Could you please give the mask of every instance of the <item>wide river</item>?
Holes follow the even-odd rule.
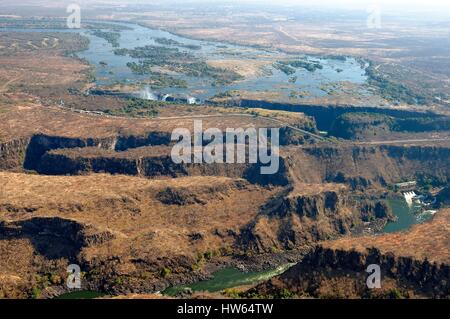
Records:
[[[149,45],[154,46],[168,46],[159,44],[155,39],[163,39],[174,40],[182,45],[178,47],[181,52],[185,52],[202,61],[228,61],[238,60],[251,66],[256,61],[263,61],[267,62],[257,74],[247,76],[242,80],[226,85],[213,85],[203,77],[193,76],[188,76],[184,74],[170,74],[171,76],[184,80],[188,83],[188,88],[167,87],[155,89],[154,94],[169,94],[185,98],[192,97],[202,101],[221,93],[234,90],[256,92],[276,92],[282,97],[287,98],[293,92],[302,92],[307,98],[322,97],[327,94],[326,87],[334,86],[334,90],[339,90],[339,84],[348,83],[359,85],[366,83],[367,79],[364,66],[353,58],[339,59],[300,55],[289,55],[273,50],[268,50],[217,42],[195,40],[175,35],[166,31],[146,27],[129,23],[111,23],[107,24],[123,27],[118,40],[119,48],[132,49]],[[115,54],[112,44],[100,37],[94,35],[93,30],[77,29],[31,29],[5,28],[0,31],[39,32],[77,32],[89,38],[90,44],[87,50],[77,53],[78,57],[86,59],[91,65],[95,66],[96,81],[98,85],[111,85],[119,83],[126,83],[131,84],[144,82],[149,76],[134,74],[126,64],[130,62],[139,62],[139,59]],[[302,68],[296,68],[295,73],[287,75],[272,65],[281,57],[283,59],[300,60],[312,63],[318,63],[323,67],[312,72]],[[361,87],[361,94],[369,94],[365,89]],[[99,30],[109,32],[109,29],[100,29],[103,25],[99,24]],[[185,48],[194,45],[196,49]]]

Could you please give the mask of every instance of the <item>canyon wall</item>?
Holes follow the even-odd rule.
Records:
[[[0,142],[0,170],[16,169],[22,167],[24,162],[25,156],[30,140],[30,138],[19,138],[21,139],[9,140],[11,141]]]
[[[242,234],[238,241],[239,245],[247,251],[266,252],[276,250],[289,250],[310,245],[318,241],[336,238],[348,234],[357,226],[361,225],[363,220],[370,220],[381,219],[385,222],[393,218],[391,211],[382,201],[358,200],[352,197],[347,187],[336,184],[310,185],[297,185],[297,189],[287,188],[275,196],[262,207],[258,216],[242,230]]]
[[[413,133],[439,131],[446,131],[450,130],[450,118],[446,117],[417,117],[401,118],[375,113],[358,113],[345,113],[339,116],[332,124],[328,133],[333,136],[346,139],[359,140],[372,139],[375,137],[389,139],[394,132],[409,132]]]
[[[450,148],[435,146],[369,145],[356,145],[352,146],[338,146],[306,147],[288,152],[285,156],[287,164],[290,169],[290,173],[293,178],[302,182],[313,183],[319,183],[324,181],[335,182],[345,182],[352,185],[356,188],[360,186],[366,187],[371,184],[376,184],[384,186],[404,180],[413,180],[423,175],[428,176],[442,183],[447,183],[450,175]]]
[[[325,248],[319,246],[306,255],[302,261],[280,276],[260,285],[250,292],[265,296],[279,296],[288,292],[294,295],[322,298],[408,298],[416,297],[445,298],[450,295],[450,267],[446,264],[431,263],[427,260],[417,260],[411,257],[396,256],[391,253],[382,254],[378,249],[373,248],[363,252],[348,250],[340,250]],[[379,265],[381,270],[381,289],[368,289],[366,282],[369,275],[366,271],[367,267],[372,264]]]
[[[239,101],[238,106],[246,108],[259,108],[273,110],[278,110],[294,112],[300,112],[306,115],[314,117],[316,121],[318,129],[326,131],[330,130],[336,118],[345,113],[373,113],[386,115],[401,119],[410,118],[418,118],[445,119],[439,122],[446,123],[449,119],[431,112],[423,112],[388,108],[364,107],[342,106],[336,106],[332,105],[326,106],[315,105],[295,104],[280,103],[255,100],[250,100],[244,99]],[[428,126],[426,126],[422,129],[429,130]],[[406,122],[404,127],[406,128],[408,124]]]

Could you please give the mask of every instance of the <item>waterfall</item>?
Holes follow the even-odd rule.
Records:
[[[187,99],[187,103],[190,104],[195,104],[197,103],[197,99],[194,97],[188,97]]]
[[[196,104],[200,101],[197,98],[188,96],[187,97],[183,97],[179,96],[178,97],[167,94],[154,93],[149,86],[145,86],[138,94],[139,98],[147,100],[159,101],[168,102],[174,102],[192,104]]]
[[[410,191],[412,192],[406,192],[403,194],[406,201],[409,206],[412,206],[413,202],[413,198],[417,196],[414,191]]]

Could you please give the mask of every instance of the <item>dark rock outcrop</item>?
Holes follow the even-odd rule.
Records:
[[[83,139],[79,138],[73,138],[54,136],[50,136],[41,134],[37,134],[32,137],[27,147],[25,159],[23,165],[25,169],[33,170],[37,168],[40,163],[42,156],[51,150],[68,148],[87,147],[96,147],[109,149],[114,148],[116,141],[115,137],[106,138],[102,139],[92,138]]]
[[[422,131],[439,130],[444,129],[448,130],[448,118],[440,115],[429,112],[422,112],[406,110],[387,108],[349,106],[343,105],[339,106],[333,105],[324,106],[320,105],[294,104],[270,102],[259,100],[253,100],[243,99],[238,102],[238,106],[249,108],[259,108],[273,110],[278,110],[303,113],[314,118],[317,123],[318,130],[330,131],[336,118],[346,113],[364,113],[385,115],[399,119],[406,119],[397,126],[403,130],[410,128],[414,131]],[[422,125],[410,125],[408,121],[416,123],[426,123]],[[426,124],[430,122],[438,124]]]
[[[392,126],[395,120],[391,117],[378,114],[364,113],[345,113],[337,118],[334,122],[329,132],[330,135],[346,139],[353,139],[353,140],[370,138],[376,136],[381,136],[389,134],[392,130]]]
[[[410,257],[400,257],[390,253],[383,254],[378,250],[373,248],[363,252],[348,250],[335,250],[319,246],[304,257],[302,261],[283,274],[269,281],[258,286],[249,292],[265,296],[278,296],[288,291],[292,294],[320,298],[390,298],[413,297],[447,298],[450,293],[450,265],[433,263],[426,260],[416,260]],[[381,289],[369,289],[366,282],[368,276],[367,267],[372,264],[379,265],[381,270]]]
[[[279,170],[274,174],[270,174],[266,175],[261,173],[262,163],[251,164],[247,163],[238,164],[219,163],[207,164],[178,164],[173,161],[170,155],[145,155],[145,152],[139,155],[126,156],[120,152],[104,154],[100,153],[94,156],[85,156],[81,153],[75,155],[57,151],[58,152],[47,152],[41,159],[36,169],[40,174],[53,175],[72,175],[83,174],[92,172],[99,173],[121,174],[142,176],[147,177],[155,177],[168,176],[172,177],[191,176],[221,176],[246,179],[252,183],[263,185],[279,185],[284,186],[288,184],[289,180],[287,169],[283,158],[280,158],[279,165]],[[167,148],[166,153],[171,151]]]
[[[424,174],[443,184],[447,183],[450,172],[450,148],[437,146],[413,146],[391,145],[382,145],[378,146],[340,146],[304,147],[291,153],[289,157],[289,166],[297,168],[290,173],[298,180],[309,183],[319,183],[325,181],[338,181],[339,178],[349,184],[353,184],[357,188],[359,183],[385,186],[389,183],[394,183],[400,180],[416,180],[420,174]],[[364,178],[358,181],[352,179],[359,176]]]
[[[336,184],[329,184],[325,189],[315,192],[298,193],[291,188],[287,188],[272,198],[261,208],[260,213],[255,220],[244,228],[238,242],[245,250],[264,252],[275,250],[286,250],[297,249],[319,241],[332,239],[343,236],[363,227],[363,222],[376,222],[383,224],[395,218],[389,206],[384,201],[368,199],[363,196],[356,197],[351,194],[347,188]],[[319,188],[319,185],[306,185],[310,188]]]
[[[115,151],[125,151],[129,149],[141,147],[145,146],[164,145],[169,145],[171,142],[171,134],[166,132],[151,132],[146,135],[142,136],[119,136],[115,145]]]
[[[17,238],[28,238],[33,245],[37,253],[49,259],[54,259],[65,258],[72,261],[76,261],[80,252],[83,247],[88,247],[95,246],[114,239],[114,235],[107,231],[100,231],[89,226],[71,220],[55,217],[32,217],[34,218],[12,223],[0,222],[0,240],[3,237],[8,239]]]
[[[438,207],[450,206],[450,186],[446,186],[437,194],[436,199],[436,203]]]
[[[38,134],[28,137],[0,143],[0,169],[13,169],[24,168],[30,170],[34,170],[38,168],[44,155],[51,150],[80,148],[91,147],[96,147],[100,149],[122,151],[144,146],[161,145],[170,145],[170,134],[165,132],[149,132],[148,134],[140,136],[126,135],[122,135],[97,138],[76,138]]]
[[[393,132],[411,132],[416,133],[420,132],[441,131],[450,130],[450,118],[443,116],[427,117],[426,115],[419,117],[414,117],[398,118],[378,113],[356,113],[345,113],[336,118],[331,127],[329,133],[330,135],[342,138],[355,140],[362,139],[387,136]]]
[[[392,211],[392,210],[385,202],[379,201],[374,201],[364,200],[357,203],[361,210],[361,217],[364,222],[368,222],[372,221],[376,219],[385,219],[391,221],[395,220],[395,216]]]

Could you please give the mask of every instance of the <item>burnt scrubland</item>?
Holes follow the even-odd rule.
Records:
[[[81,36],[52,33],[0,33],[0,145],[0,298],[51,298],[66,293],[67,265],[79,264],[83,273],[83,289],[112,295],[139,296],[156,293],[172,286],[208,279],[218,268],[237,267],[253,270],[271,269],[286,263],[296,264],[285,273],[255,286],[226,291],[218,295],[232,297],[311,298],[447,298],[449,281],[448,187],[450,174],[449,116],[441,109],[360,107],[346,105],[284,104],[271,101],[242,99],[230,104],[186,105],[182,103],[152,102],[120,95],[87,94],[96,89],[91,66],[71,55],[87,45]],[[260,164],[175,164],[170,157],[172,147],[171,134],[174,128],[193,128],[194,119],[202,119],[204,128],[280,128],[280,167],[275,175],[261,175]],[[233,82],[240,79],[237,72],[214,67],[192,59],[181,49],[202,50],[197,47],[184,48],[180,43],[161,38],[157,42],[169,45],[169,49],[154,53],[150,46],[128,50],[117,48],[115,53],[139,56],[143,63],[127,66],[139,73],[151,76],[155,66],[171,67],[198,77],[206,75],[218,82]],[[439,210],[431,220],[400,233],[380,234],[386,224],[398,219],[385,200],[403,195],[395,190],[395,183],[418,180],[418,189],[428,186],[435,196]],[[367,262],[382,266],[385,285],[382,290],[368,290],[365,284]],[[278,69],[289,74],[294,69],[303,69],[311,73],[320,71],[322,64],[293,59],[279,62]],[[96,34],[115,45],[120,29]],[[161,57],[170,58],[172,64],[167,66]]]

